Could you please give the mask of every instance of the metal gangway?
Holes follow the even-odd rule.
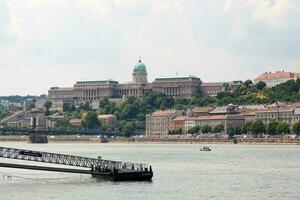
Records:
[[[128,162],[124,162],[108,160],[105,160],[100,157],[96,158],[92,158],[79,156],[70,155],[38,151],[21,149],[4,147],[0,147],[0,158],[16,159],[17,160],[31,161],[44,163],[71,166],[74,168],[67,168],[48,166],[38,166],[22,164],[8,163],[4,163],[0,162],[0,167],[11,168],[38,170],[60,172],[88,174],[98,178],[107,178],[115,180],[151,180],[153,175],[152,168],[146,164],[139,164]],[[81,168],[89,168],[88,170]],[[77,169],[73,167],[78,167]]]
[[[0,147],[0,158],[6,158],[13,159],[30,161],[47,163],[54,164],[65,165],[79,167],[88,168],[92,169],[97,168],[100,170],[116,169],[119,170],[122,168],[122,162],[118,161],[104,160],[100,158],[102,157],[94,158],[93,158],[78,156],[61,154],[45,152],[20,149],[4,147]]]

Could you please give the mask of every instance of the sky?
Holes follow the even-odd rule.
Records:
[[[156,77],[164,77],[193,75],[199,77],[204,82],[254,79],[263,72],[280,70],[295,71],[300,68],[300,0],[294,0],[118,0],[0,0],[0,96],[9,95],[46,94],[49,88],[53,86],[68,87],[80,80],[101,80],[112,79],[121,82],[130,82],[133,68],[140,56],[147,67],[149,81],[153,81]]]

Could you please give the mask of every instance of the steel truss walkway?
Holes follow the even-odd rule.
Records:
[[[19,149],[3,147],[0,147],[0,157],[14,159],[30,161],[41,162],[55,164],[73,166],[79,167],[92,168],[90,169],[97,167],[104,170],[111,169],[118,169],[118,170],[122,168],[122,162],[117,161],[103,160],[101,158],[95,159],[97,158],[92,158],[77,156],[61,154],[51,153],[47,152],[35,151]]]
[[[0,163],[0,167],[23,169],[37,170],[48,171],[61,172],[74,173],[89,174],[96,178],[101,178],[108,179],[116,181],[132,180],[137,181],[150,181],[153,175],[152,168],[146,164],[136,164],[129,162],[121,162],[117,161],[105,160],[101,159],[101,157],[93,158],[78,156],[61,154],[46,152],[29,150],[12,148],[4,147],[0,147],[0,158],[5,158],[21,160],[38,162],[77,167],[85,168],[89,168],[89,170],[85,169],[76,168],[67,168],[44,166],[37,166],[20,164],[6,163]]]

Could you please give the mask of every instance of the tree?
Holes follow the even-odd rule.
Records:
[[[251,126],[251,130],[252,134],[256,135],[261,134],[266,132],[266,129],[264,123],[260,120],[257,120],[253,121],[253,122]]]
[[[212,127],[208,125],[204,125],[202,128],[202,133],[206,134],[204,133],[210,133],[212,131]]]
[[[259,91],[265,88],[266,87],[266,83],[262,81],[259,81],[256,85],[257,90],[259,90]]]
[[[224,131],[225,129],[224,130],[224,125],[222,124],[218,124],[218,125],[214,127],[214,132],[216,133],[220,133]]]
[[[99,106],[101,110],[102,109],[106,107],[105,106],[109,105],[109,98],[107,97],[102,97],[99,102]]]
[[[97,115],[95,112],[88,112],[86,116],[82,122],[82,124],[85,128],[89,129],[93,129],[100,128],[101,124],[101,121],[98,120]]]
[[[234,135],[240,135],[242,132],[242,127],[238,126],[236,127],[231,127],[228,132],[228,134],[229,138],[233,138]]]
[[[92,110],[89,102],[85,102],[84,104],[82,103],[80,104],[79,109],[85,111],[91,111]]]
[[[252,80],[247,80],[242,84],[245,85],[246,87],[250,87],[248,86],[251,85],[253,83]]]
[[[293,133],[299,136],[300,134],[300,121],[298,122],[297,122],[293,125],[292,130],[293,128]]]
[[[233,127],[231,127],[228,131],[228,135],[229,139],[233,138],[234,134],[235,136],[235,131]]]
[[[8,116],[8,110],[2,106],[0,104],[0,120]]]
[[[101,127],[102,130],[106,131],[111,129],[108,125],[102,124]]]
[[[229,91],[230,88],[229,83],[224,83],[223,86],[225,91]]]
[[[236,127],[234,127],[234,131],[235,135],[241,135],[242,131],[242,127],[238,126]]]
[[[63,112],[70,112],[75,111],[75,105],[67,102],[64,102],[63,105]]]
[[[270,122],[267,127],[267,133],[270,135],[276,135],[277,133],[277,128],[279,123],[276,121],[272,121],[274,122]]]
[[[121,110],[120,117],[122,119],[135,119],[139,113],[139,107],[135,104],[127,104],[123,106]]]
[[[133,124],[129,123],[125,123],[127,124],[123,127],[122,131],[124,135],[124,136],[129,137],[133,134],[131,133],[134,133],[134,128]]]
[[[55,127],[58,128],[64,128],[71,127],[72,126],[68,120],[64,119],[57,119],[55,122]]]
[[[290,132],[289,124],[285,122],[279,122],[278,126],[277,127],[277,133],[280,134],[284,135],[285,134],[289,134]]]
[[[189,135],[190,134],[195,134],[199,132],[201,128],[199,127],[201,126],[195,126],[191,128],[188,130]]]
[[[45,116],[49,116],[50,114],[50,109],[52,106],[52,102],[47,100],[44,105],[45,111]]]
[[[252,123],[254,122],[251,121],[247,121],[242,127],[242,133],[247,134],[250,132],[251,132]]]

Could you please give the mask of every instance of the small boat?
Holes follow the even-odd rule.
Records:
[[[208,147],[205,146],[201,148],[200,147],[200,151],[210,151],[212,150]]]

